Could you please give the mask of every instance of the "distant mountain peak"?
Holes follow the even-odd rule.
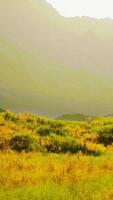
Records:
[[[113,105],[113,35],[113,21],[109,19],[101,20],[84,17],[66,18],[59,15],[57,11],[48,3],[44,0],[34,0],[33,3],[27,0],[5,0],[0,2],[0,83],[0,98],[2,105],[5,107],[15,111],[29,111],[45,115],[54,116],[59,116],[63,113],[73,113],[74,110],[81,113],[88,113],[88,115],[106,114],[111,113]]]

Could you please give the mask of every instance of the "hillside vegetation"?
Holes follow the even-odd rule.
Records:
[[[44,0],[35,0],[31,1],[27,0],[5,0],[0,2],[0,55],[0,75],[0,93],[1,105],[5,108],[20,112],[29,112],[38,113],[42,115],[56,117],[66,113],[86,113],[86,115],[108,114],[112,111],[113,94],[112,90],[113,80],[113,66],[112,68],[113,58],[112,54],[113,50],[112,34],[113,36],[113,20],[107,19],[99,20],[86,17],[79,18],[79,17],[69,19],[60,16],[54,8]]]
[[[113,141],[113,118],[108,117],[104,118],[99,118],[91,121],[81,122],[72,122],[56,120],[45,118],[30,114],[16,114],[9,112],[5,112],[0,114],[0,149],[3,151],[7,149],[11,149],[18,152],[26,151],[24,152],[35,151],[41,152],[64,153],[68,152],[73,153],[81,152],[84,154],[99,155],[103,154],[106,150],[108,145],[112,145]]]
[[[85,122],[80,122],[72,121],[74,122],[55,120],[31,114],[15,114],[9,111],[0,113],[0,187],[0,200],[26,200],[30,199],[35,200],[74,200],[96,200],[112,200],[113,194],[113,150],[113,117],[101,117]]]

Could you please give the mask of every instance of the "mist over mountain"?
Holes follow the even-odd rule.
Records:
[[[100,114],[105,114],[112,113],[113,103],[113,33],[113,20],[109,19],[104,19],[100,20],[87,17],[66,18],[59,15],[57,11],[49,4],[44,0],[5,0],[0,2],[0,107],[22,112],[28,111],[51,116],[58,116],[62,114],[69,113]]]

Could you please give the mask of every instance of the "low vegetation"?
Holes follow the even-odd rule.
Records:
[[[0,151],[9,150],[13,150],[17,152],[24,152],[22,151],[28,152],[33,151],[45,153],[49,152],[50,153],[74,153],[81,152],[86,155],[89,154],[97,156],[104,153],[106,150],[108,145],[112,145],[113,139],[113,118],[107,117],[109,118],[99,118],[95,120],[91,121],[83,122],[65,122],[58,120],[54,120],[37,116],[30,114],[16,114],[9,112],[5,112],[0,114]]]
[[[113,154],[113,117],[101,117],[84,122],[77,122],[54,120],[30,114],[15,114],[11,112],[2,112],[0,115],[0,185],[0,200],[26,200],[30,199],[35,200],[76,200],[112,200],[113,198]]]

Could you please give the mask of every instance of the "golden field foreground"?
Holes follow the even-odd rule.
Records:
[[[0,200],[113,200],[113,121],[113,117],[100,117],[94,120],[85,122],[66,122],[44,118],[30,114],[16,114],[9,112],[0,113]]]
[[[0,153],[0,189],[0,199],[3,200],[17,200],[28,200],[26,199],[40,200],[44,199],[51,200],[55,199],[58,200],[80,200],[96,200],[109,200],[113,199],[113,156],[110,152],[107,154],[100,157],[88,156],[80,154],[74,155],[67,154],[63,155],[55,154],[29,153],[24,153],[6,152],[4,153]]]

